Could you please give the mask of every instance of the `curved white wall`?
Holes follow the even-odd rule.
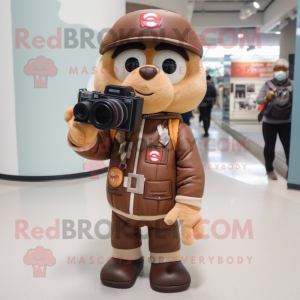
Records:
[[[77,100],[76,95],[79,88],[86,87],[91,80],[93,69],[99,56],[97,37],[98,32],[113,25],[115,21],[125,14],[125,0],[46,0],[40,1],[2,0],[0,4],[1,17],[0,22],[0,29],[2,40],[0,62],[1,111],[0,120],[0,174],[27,176],[47,176],[64,175],[84,172],[84,160],[66,146],[65,138],[68,127],[63,118],[64,112],[66,108],[75,104]],[[46,75],[39,71],[24,67],[34,60],[36,66],[40,61],[48,65]],[[92,47],[85,43],[83,48],[80,35],[83,31],[94,34]],[[67,32],[75,33],[79,45],[73,48],[65,44]],[[23,34],[28,35],[27,40],[22,42]],[[72,70],[77,68],[77,74],[73,74]],[[47,73],[50,68],[52,72]]]

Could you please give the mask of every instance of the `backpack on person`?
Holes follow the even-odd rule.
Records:
[[[287,120],[290,118],[292,110],[292,100],[293,86],[291,80],[288,79],[288,86],[278,86],[276,87],[272,81],[267,81],[267,84],[270,90],[274,92],[274,100],[270,101],[266,103],[264,108],[258,116],[258,121],[260,122],[264,116],[265,116],[271,119],[278,120]]]
[[[207,81],[207,91],[205,96],[202,102],[208,105],[214,105],[216,101],[217,92],[216,91],[215,87],[213,83],[209,81]],[[201,107],[201,104],[200,105]]]

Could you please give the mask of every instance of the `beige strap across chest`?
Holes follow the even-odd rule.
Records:
[[[127,192],[130,193],[129,213],[133,215],[134,199],[134,194],[143,194],[144,190],[144,175],[136,174],[141,144],[144,128],[145,123],[145,119],[143,119],[141,124],[135,158],[133,171],[132,173],[128,173],[128,177],[124,177],[123,186],[127,188]],[[129,143],[128,148],[126,153],[126,148],[125,131],[118,131],[115,135],[116,140],[120,143],[119,153],[121,161],[120,165],[126,166],[126,161],[130,156],[132,148],[132,142]],[[132,178],[136,178],[136,188],[131,188]]]
[[[128,173],[127,186],[127,192],[131,192],[130,196],[129,211],[130,214],[133,214],[134,200],[134,195],[135,193],[139,194],[143,194],[144,190],[144,175],[142,175],[136,174],[139,157],[142,139],[144,128],[145,123],[145,119],[142,119],[142,122],[139,134],[138,141],[135,158],[133,171],[132,173]],[[132,189],[131,184],[132,178],[136,178],[136,187]]]

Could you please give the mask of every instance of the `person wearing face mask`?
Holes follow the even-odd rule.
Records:
[[[293,93],[293,81],[288,78],[288,72],[289,64],[287,60],[283,59],[279,59],[273,64],[274,76],[272,80],[266,82],[262,88],[257,98],[257,103],[265,107],[258,117],[259,121],[263,121],[263,135],[265,143],[264,153],[266,169],[269,180],[277,180],[276,174],[274,173],[273,162],[275,158],[275,148],[277,136],[278,135],[283,146],[285,153],[287,165],[289,164],[290,141],[291,129],[291,116]]]

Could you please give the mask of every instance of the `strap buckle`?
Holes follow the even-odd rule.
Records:
[[[127,192],[132,193],[139,194],[143,194],[144,192],[144,183],[145,179],[144,175],[129,173],[128,172],[127,187]],[[136,180],[136,187],[134,188],[131,187],[132,178],[135,178]]]

